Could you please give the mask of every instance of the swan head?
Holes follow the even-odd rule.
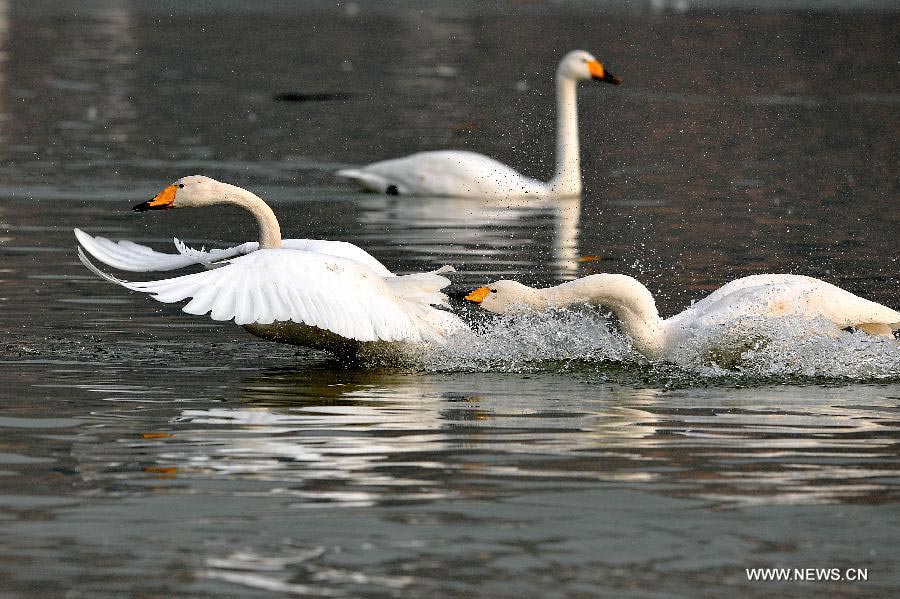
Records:
[[[582,80],[591,79],[617,85],[621,83],[620,79],[605,69],[605,68],[594,56],[587,52],[582,50],[575,50],[567,54],[560,62],[557,71],[557,76],[577,80]]]
[[[500,280],[474,290],[464,298],[469,301],[478,304],[482,309],[495,313],[511,313],[544,308],[546,304],[539,295],[537,290],[517,282],[509,280]]]
[[[216,202],[223,194],[224,184],[211,178],[200,175],[194,175],[181,178],[165,188],[151,199],[133,207],[134,211],[141,212],[151,210],[166,210],[174,208],[183,208],[205,206]]]

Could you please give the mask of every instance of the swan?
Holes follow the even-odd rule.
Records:
[[[635,278],[626,275],[605,273],[587,276],[549,288],[537,289],[509,280],[502,280],[474,290],[464,298],[479,305],[482,309],[496,313],[504,313],[588,304],[607,307],[617,317],[623,331],[631,340],[636,350],[650,360],[664,359],[672,354],[674,349],[698,335],[719,330],[741,331],[742,321],[748,317],[820,319],[833,323],[836,331],[850,327],[878,336],[893,337],[893,331],[900,328],[900,312],[859,297],[831,284],[811,277],[787,274],[765,274],[748,276],[730,282],[676,315],[666,319],[660,318],[652,293]],[[740,343],[753,342],[747,330],[747,338]]]
[[[131,290],[148,293],[160,302],[171,303],[193,298],[181,309],[189,314],[210,315],[214,321],[233,320],[254,335],[272,341],[307,346],[343,354],[353,354],[364,345],[398,342],[411,343],[439,342],[455,331],[467,328],[457,316],[432,306],[447,306],[447,297],[440,291],[450,283],[442,274],[453,270],[449,265],[431,272],[396,276],[363,250],[349,243],[314,240],[283,240],[275,214],[262,199],[245,189],[198,175],[181,178],[149,200],[133,208],[137,211],[200,207],[226,203],[242,207],[253,215],[259,226],[259,242],[222,251],[200,252],[179,245],[180,256],[155,252],[146,263],[156,269],[177,268],[186,261],[213,267],[208,270],[167,279],[141,282],[124,281],[96,268],[79,246],[79,258],[96,275]],[[122,245],[76,231],[76,236],[86,250],[113,267],[118,260],[134,269],[140,268],[140,256],[150,249],[130,242]],[[124,247],[120,256],[114,252]],[[162,264],[167,255],[170,263]]]
[[[582,188],[578,137],[576,81],[584,79],[592,79],[617,85],[622,81],[610,72],[592,55],[584,51],[576,50],[569,53],[559,63],[556,73],[557,128],[556,137],[556,171],[550,182],[542,182],[523,175],[496,160],[474,152],[450,150],[421,152],[406,157],[378,162],[363,167],[338,170],[336,175],[353,181],[365,190],[392,195],[404,195],[458,197],[490,197],[497,198],[528,197],[551,198],[580,196]]]

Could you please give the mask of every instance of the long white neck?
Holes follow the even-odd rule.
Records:
[[[281,237],[280,226],[274,213],[268,205],[260,198],[247,190],[231,185],[222,183],[226,191],[217,197],[214,203],[226,203],[235,205],[245,209],[253,215],[258,224],[260,249],[276,249],[281,247]]]
[[[556,172],[549,184],[556,194],[562,196],[576,196],[580,195],[582,188],[579,147],[576,81],[570,77],[557,73],[556,78],[557,120],[556,143]]]
[[[585,277],[553,287],[536,291],[547,307],[562,307],[585,303],[609,308],[619,320],[623,332],[631,338],[635,349],[651,359],[659,358],[665,349],[667,338],[665,322],[660,319],[654,298],[648,289],[636,279],[625,275],[611,274],[598,274]]]

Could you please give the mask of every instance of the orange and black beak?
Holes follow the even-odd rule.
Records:
[[[474,290],[470,293],[464,297],[464,299],[475,303],[481,303],[491,292],[489,288],[485,287],[481,287]]]
[[[144,202],[133,207],[133,211],[141,212],[151,210],[165,210],[173,208],[178,185],[173,184],[164,189],[152,199]]]
[[[600,81],[616,85],[622,84],[620,79],[605,69],[602,64],[596,61],[588,63],[588,67],[593,80]]]

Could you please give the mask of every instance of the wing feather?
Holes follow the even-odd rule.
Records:
[[[418,278],[410,280],[417,292],[410,299],[394,290],[407,291],[410,285],[399,284],[402,277],[382,277],[364,265],[349,259],[292,249],[259,250],[227,261],[219,268],[157,281],[131,282],[121,280],[97,269],[79,247],[79,256],[88,268],[104,278],[132,290],[149,293],[155,299],[168,303],[192,299],[182,308],[187,312],[199,315],[209,313],[214,320],[233,320],[239,325],[255,323],[263,324],[287,320],[327,330],[347,338],[362,341],[418,341],[440,337],[444,333],[433,324],[441,320],[427,317],[432,308],[421,302],[423,281]],[[440,287],[448,282],[442,277],[435,275],[431,283]],[[397,279],[398,285],[387,284]]]
[[[173,241],[179,254],[158,252],[149,247],[127,240],[115,241],[99,236],[92,236],[77,228],[73,230],[78,241],[85,250],[98,260],[114,268],[132,272],[151,272],[175,270],[197,264],[211,267],[220,262],[251,253],[259,249],[259,242],[247,242],[228,248],[221,249],[199,250],[190,247],[175,237]],[[386,267],[369,253],[355,245],[344,241],[305,239],[286,239],[281,241],[283,249],[294,249],[352,260],[360,263],[366,266],[379,276],[395,276]]]
[[[92,236],[77,228],[73,230],[79,243],[93,256],[98,260],[109,266],[122,270],[134,272],[166,271],[180,269],[196,262],[186,256],[157,252],[148,247],[126,240],[116,242],[100,236]]]
[[[273,285],[273,291],[272,295],[273,303],[273,312],[275,321],[289,321],[292,316],[290,301],[289,296],[287,295],[285,287],[276,281]]]
[[[213,320],[220,321],[230,320],[234,316],[235,300],[235,288],[232,286],[224,285],[220,287],[218,300],[213,307],[211,311],[210,316]]]
[[[250,293],[251,282],[249,286],[245,284],[237,286],[235,299],[234,322],[239,325],[249,324],[253,322],[254,318],[254,313],[251,302]]]
[[[214,303],[214,299],[219,293],[220,285],[215,284],[208,287],[198,289],[196,295],[183,307],[183,311],[190,314],[203,315],[211,310],[207,307]]]
[[[222,249],[198,250],[190,247],[176,237],[173,241],[180,255],[191,259],[193,264],[211,265],[214,263],[250,253],[259,249],[259,242],[248,242],[229,248]]]

